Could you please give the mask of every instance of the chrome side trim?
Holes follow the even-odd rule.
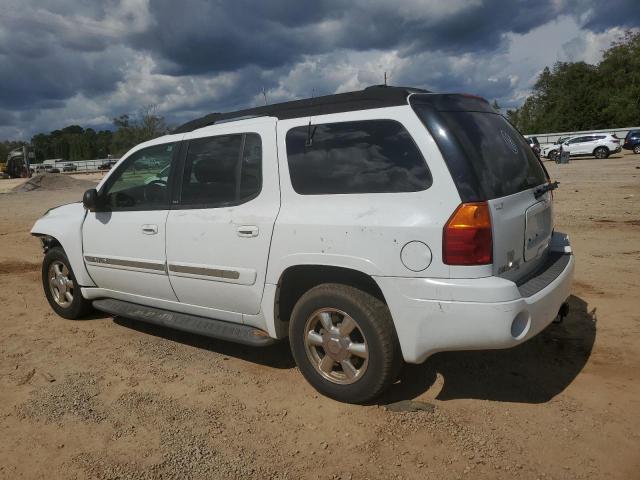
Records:
[[[215,269],[202,267],[196,267],[172,264],[168,264],[169,272],[207,276],[237,280],[240,276],[240,272],[232,270]]]
[[[166,272],[166,265],[164,264],[140,261],[125,260],[119,259],[100,257],[84,255],[85,261],[89,263],[107,267],[113,266],[118,267],[126,267],[159,271]]]

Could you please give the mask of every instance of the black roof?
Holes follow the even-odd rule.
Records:
[[[324,96],[269,105],[224,113],[213,113],[186,123],[176,128],[173,133],[186,133],[225,120],[240,119],[244,117],[271,116],[280,119],[288,119],[368,109],[405,105],[408,97],[411,93],[430,93],[429,91],[417,88],[397,87],[379,85],[365,88],[364,90]]]

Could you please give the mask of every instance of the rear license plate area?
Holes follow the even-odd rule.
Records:
[[[552,214],[550,201],[543,201],[535,204],[527,209],[526,214],[526,219],[524,245],[524,258],[525,262],[535,259],[544,253],[548,247],[552,231]]]

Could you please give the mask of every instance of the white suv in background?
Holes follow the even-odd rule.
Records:
[[[45,252],[42,270],[43,289],[52,308],[64,318],[79,319],[92,307],[116,315],[255,346],[266,345],[287,337],[301,374],[321,393],[342,401],[363,403],[392,384],[403,362],[419,363],[438,351],[513,347],[535,336],[566,308],[575,262],[566,236],[554,230],[552,189],[556,187],[523,137],[483,99],[466,95],[428,93],[423,90],[379,86],[360,91],[272,105],[226,114],[212,114],[179,127],[174,133],[142,144],[129,151],[96,187],[86,192],[82,202],[51,209],[33,226],[32,233],[42,239]]]
[[[585,155],[594,156],[599,159],[606,159],[611,154],[621,152],[620,140],[614,134],[587,134],[573,137],[563,143],[562,147],[564,151],[569,151],[571,156],[578,156]]]

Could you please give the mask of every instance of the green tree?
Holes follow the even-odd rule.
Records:
[[[558,62],[550,70],[547,66],[538,77],[531,94],[519,109],[507,110],[507,116],[521,131],[529,133],[543,133],[557,131],[586,130],[623,126],[634,126],[640,124],[640,33],[628,33],[604,53],[603,60],[597,65],[592,65],[582,62]]]

